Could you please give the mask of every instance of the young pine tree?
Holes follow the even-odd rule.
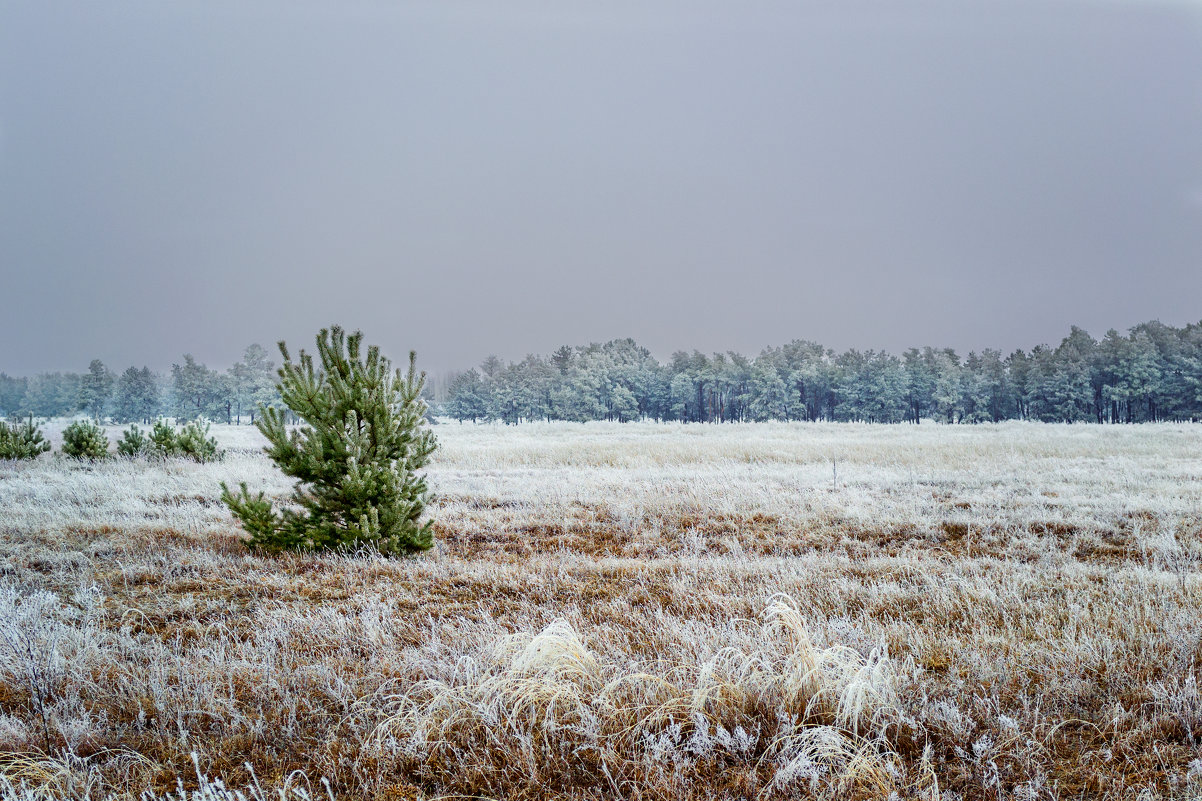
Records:
[[[182,453],[175,428],[164,419],[160,418],[154,422],[149,438],[148,452],[153,456],[164,459],[178,456]]]
[[[175,445],[181,455],[188,457],[199,463],[211,462],[222,458],[223,452],[218,450],[216,439],[208,436],[209,426],[208,421],[190,421],[184,425],[175,437]]]
[[[256,425],[271,443],[265,450],[285,474],[297,479],[292,499],[296,508],[275,509],[262,493],[251,497],[244,482],[236,495],[223,483],[223,500],[251,535],[250,545],[268,550],[348,550],[367,545],[385,554],[404,554],[428,549],[432,544],[431,522],[420,522],[429,496],[425,475],[417,475],[437,445],[425,421],[426,404],[420,397],[426,376],[415,371],[415,353],[411,352],[408,373],[395,370],[374,345],[363,356],[360,331],[347,336],[339,326],[321,331],[316,339],[321,368],[315,368],[312,356],[301,350],[298,364],[293,362],[283,341],[279,346],[285,362],[279,371],[281,399],[304,424],[290,433],[286,431],[284,411],[262,406]]]
[[[105,430],[90,420],[77,420],[68,425],[63,431],[63,439],[62,452],[67,456],[81,460],[95,461],[107,458],[109,442]]]
[[[133,458],[147,454],[151,447],[151,439],[134,423],[123,432],[123,437],[117,442],[117,453],[121,456]]]
[[[39,427],[34,425],[32,415],[26,422],[9,424],[0,419],[0,459],[33,459],[42,453],[50,450],[51,445],[44,440]]]

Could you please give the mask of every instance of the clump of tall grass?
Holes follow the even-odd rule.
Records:
[[[768,788],[787,790],[803,780],[830,790],[900,792],[911,785],[889,745],[889,733],[912,724],[901,711],[895,687],[898,667],[881,646],[866,657],[849,647],[816,648],[795,602],[782,595],[768,604],[750,650],[730,644],[697,664],[640,664],[595,652],[565,619],[557,619],[538,632],[508,635],[480,654],[461,658],[450,678],[431,678],[371,703],[385,712],[373,738],[376,757],[394,760],[398,769],[464,787],[464,775],[473,775],[476,789],[492,788],[518,794],[533,791],[540,782],[585,771],[614,784],[678,783],[703,779],[707,773],[739,764],[749,775],[765,774]]]

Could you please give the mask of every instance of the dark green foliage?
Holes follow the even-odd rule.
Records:
[[[63,443],[62,450],[65,455],[74,458],[84,460],[99,460],[107,457],[109,444],[107,436],[102,428],[90,420],[77,420],[66,427],[63,432]]]
[[[257,425],[271,444],[265,449],[285,474],[297,479],[292,498],[295,507],[275,511],[262,493],[252,496],[244,482],[236,495],[223,483],[223,501],[251,535],[250,545],[267,550],[351,550],[365,545],[386,554],[404,554],[428,549],[432,544],[431,522],[420,523],[429,495],[425,477],[415,473],[426,464],[437,443],[425,420],[426,405],[421,396],[426,374],[415,371],[415,354],[411,352],[408,373],[395,370],[373,345],[363,357],[361,332],[346,336],[340,326],[322,330],[316,339],[321,368],[315,368],[312,356],[301,350],[299,362],[293,363],[283,342],[279,345],[285,361],[279,372],[282,400],[303,423],[297,431],[286,432],[284,411],[262,407]]]
[[[181,453],[175,428],[165,420],[160,418],[155,423],[150,434],[150,453],[161,458],[169,458],[179,456]]]
[[[162,419],[158,419],[151,431],[144,452],[160,458],[170,458],[185,457],[201,463],[219,460],[224,454],[218,450],[216,439],[208,436],[210,426],[208,422],[190,421],[178,430]]]
[[[134,424],[124,431],[122,438],[117,444],[117,451],[119,455],[131,458],[150,454],[152,445],[150,438]]]
[[[218,450],[215,438],[208,437],[210,427],[208,422],[190,421],[183,426],[176,436],[176,444],[181,455],[202,463],[217,460],[221,455]]]
[[[0,459],[33,459],[42,453],[51,449],[50,444],[44,440],[39,428],[34,424],[31,416],[25,423],[7,423],[0,420]]]
[[[254,496],[250,495],[246,482],[240,482],[238,495],[231,493],[224,481],[221,486],[223,491],[222,498],[246,531],[251,534],[251,546],[270,551],[290,551],[307,550],[315,547],[308,533],[303,526],[298,525],[282,526],[281,515],[275,512],[272,502],[266,499],[262,490]]]

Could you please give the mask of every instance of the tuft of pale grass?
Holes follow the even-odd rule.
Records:
[[[785,595],[772,598],[749,648],[728,644],[699,664],[612,662],[590,648],[567,620],[557,618],[536,634],[507,635],[482,654],[461,659],[449,680],[424,680],[403,693],[385,696],[371,704],[385,715],[374,731],[371,758],[395,760],[394,770],[447,780],[440,772],[446,765],[487,764],[495,748],[521,755],[519,766],[537,776],[563,775],[579,767],[581,752],[590,754],[591,770],[618,786],[662,781],[663,762],[670,759],[681,780],[699,781],[715,757],[742,759],[760,755],[752,769],[756,776],[774,766],[762,793],[783,792],[803,776],[822,781],[831,792],[900,792],[910,786],[904,767],[889,750],[887,734],[900,720],[893,665],[883,651],[875,648],[867,658],[845,646],[815,648],[795,603]],[[500,767],[492,782],[514,782]]]

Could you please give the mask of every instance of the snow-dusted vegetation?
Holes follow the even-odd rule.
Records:
[[[220,499],[219,481],[235,477],[282,499],[290,484],[260,451],[261,437],[252,427],[213,427],[226,455],[220,462],[117,460],[83,464],[55,455],[0,464],[0,757],[6,798],[138,796],[142,791],[209,799],[286,794],[314,798],[982,798],[1193,798],[1202,792],[1202,576],[1202,428],[1188,425],[1071,426],[1012,423],[966,427],[832,424],[531,424],[513,427],[450,424],[435,428],[442,445],[428,471],[435,491],[436,548],[419,558],[253,555]],[[62,425],[50,425],[46,436],[59,448]]]

